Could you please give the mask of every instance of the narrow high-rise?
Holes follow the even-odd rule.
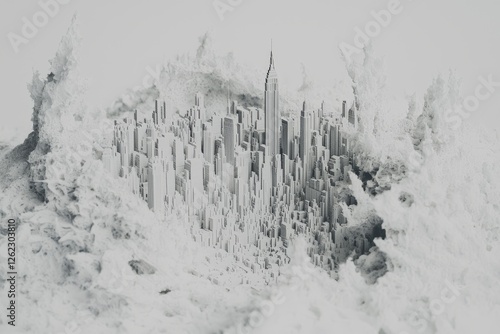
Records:
[[[280,133],[281,117],[279,107],[279,102],[278,79],[274,64],[273,54],[271,50],[270,62],[270,66],[267,74],[265,86],[264,108],[265,116],[265,144],[267,148],[267,154],[272,157],[280,153]]]
[[[300,131],[299,154],[300,158],[302,161],[304,169],[304,173],[303,186],[311,177],[311,167],[309,163],[309,152],[311,144],[311,119],[308,109],[307,111],[306,101],[304,101],[300,119]]]

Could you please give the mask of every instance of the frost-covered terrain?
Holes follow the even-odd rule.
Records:
[[[265,287],[256,276],[249,285],[241,281],[242,273],[226,253],[198,245],[191,238],[186,210],[180,204],[176,213],[164,219],[157,217],[117,179],[106,173],[100,159],[112,129],[112,122],[106,114],[90,110],[85,103],[85,82],[78,72],[78,32],[73,23],[51,62],[51,72],[48,77],[35,73],[29,88],[34,104],[33,133],[18,147],[0,146],[0,218],[0,270],[1,306],[5,305],[7,286],[5,221],[10,218],[17,219],[18,296],[17,333],[211,333],[495,333],[500,325],[500,156],[498,134],[465,126],[456,129],[447,121],[446,112],[460,105],[459,87],[454,76],[436,78],[424,97],[411,97],[405,110],[394,108],[384,89],[383,67],[368,48],[363,58],[347,65],[360,115],[360,131],[350,134],[360,161],[360,172],[352,175],[350,188],[358,203],[344,210],[353,229],[367,229],[363,225],[382,221],[387,238],[375,240],[376,246],[368,254],[339,265],[337,280],[310,264],[306,251],[306,242],[297,237],[288,251],[292,262],[284,268],[278,284]],[[260,76],[239,66],[230,56],[219,58],[205,47],[205,37],[196,57],[181,57],[165,67],[156,86],[118,102],[109,114],[115,116],[163,95],[168,96],[175,109],[187,108],[195,91],[212,89],[206,98],[209,108],[224,107],[228,91],[243,103],[260,105]],[[0,333],[14,332],[2,312],[0,319]],[[299,102],[285,92],[284,105],[291,109]]]
[[[126,91],[107,111],[113,118],[136,109],[149,112],[156,99],[165,100],[167,104],[167,109],[173,111],[185,111],[191,107],[196,93],[203,92],[205,96],[205,104],[209,112],[216,110],[226,110],[229,99],[234,100],[244,107],[262,107],[263,99],[263,84],[262,79],[265,75],[265,69],[258,69],[237,63],[232,53],[222,56],[217,56],[213,50],[211,34],[207,33],[199,39],[200,44],[194,55],[186,54],[180,55],[164,64],[158,64],[155,69],[151,69],[155,77],[155,84],[149,87],[139,86],[135,89]],[[352,99],[350,84],[340,80],[335,87],[328,89],[314,86],[308,77],[305,69],[302,70],[303,81],[300,87],[294,88],[283,86],[280,91],[282,108],[285,114],[300,111],[305,97],[311,105],[319,105],[324,101],[326,110],[339,110],[343,99]]]

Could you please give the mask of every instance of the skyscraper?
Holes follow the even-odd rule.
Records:
[[[281,252],[295,233],[305,234],[313,243],[309,251],[315,264],[330,270],[335,262],[347,257],[351,249],[364,252],[371,244],[369,240],[347,240],[341,227],[348,222],[338,206],[344,202],[351,206],[352,200],[339,191],[344,184],[348,184],[353,158],[343,126],[356,127],[358,108],[342,104],[342,115],[324,114],[324,104],[317,110],[304,101],[299,115],[285,115],[282,120],[279,105],[278,79],[271,50],[269,69],[266,76],[263,108],[247,107],[234,102],[225,110],[215,110],[209,118],[205,111],[202,92],[195,95],[194,106],[185,112],[179,111],[166,117],[166,102],[157,101],[143,122],[136,111],[133,119],[116,120],[111,149],[104,150],[103,161],[107,170],[121,177],[134,194],[145,200],[154,212],[171,214],[182,204],[188,217],[193,217],[202,230],[190,229],[196,241],[234,253],[242,259],[254,257],[253,263],[245,260],[244,265],[253,271],[274,270],[274,266],[267,265],[261,253],[270,247]],[[277,265],[281,266],[287,260],[278,260]],[[324,247],[316,243],[319,239]],[[271,273],[278,275],[280,270]]]
[[[306,103],[304,100],[300,120],[300,139],[299,154],[300,158],[304,161],[304,160],[308,155],[308,151],[310,147],[311,143],[311,122],[309,113],[307,109]]]
[[[300,131],[299,154],[301,160],[302,160],[304,168],[304,174],[306,183],[310,179],[311,175],[311,171],[309,163],[309,151],[311,144],[311,122],[310,115],[307,109],[306,103],[304,100],[300,120]]]
[[[156,212],[162,212],[164,207],[166,187],[166,175],[161,162],[156,156],[149,161],[147,169],[148,200],[148,204],[149,208]]]
[[[293,140],[294,134],[293,124],[293,120],[287,119],[289,118],[286,118],[282,119],[282,129],[281,146],[282,152],[292,158],[290,150],[290,146]]]
[[[236,119],[232,116],[227,115],[224,119],[224,128],[223,137],[227,162],[234,165],[235,151],[236,144],[237,140],[236,135],[237,135],[236,124]]]
[[[265,143],[267,147],[268,156],[274,156],[280,153],[280,133],[281,117],[279,107],[279,103],[278,80],[276,71],[274,65],[273,55],[271,50],[270,62],[270,66],[267,74],[265,86],[265,98],[264,102],[265,122]]]

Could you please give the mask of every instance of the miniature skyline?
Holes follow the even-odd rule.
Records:
[[[344,126],[357,128],[357,118],[355,105],[347,111],[343,101],[341,115],[325,114],[323,105],[318,109],[310,109],[305,100],[299,118],[292,116],[281,117],[278,76],[271,50],[269,67],[265,81],[264,108],[244,108],[235,101],[229,104],[226,111],[215,111],[209,119],[204,103],[204,94],[196,93],[194,106],[183,115],[179,113],[168,115],[165,101],[156,101],[151,117],[140,121],[137,109],[133,118],[116,121],[112,146],[104,151],[103,163],[110,172],[123,178],[132,192],[147,202],[150,209],[160,214],[171,212],[177,200],[187,204],[191,215],[198,217],[191,230],[194,239],[205,245],[223,249],[250,270],[262,273],[267,281],[274,280],[279,274],[279,267],[288,261],[286,247],[293,234],[305,234],[310,246],[309,254],[317,265],[331,272],[355,250],[359,255],[367,252],[374,242],[362,237],[354,237],[346,232],[346,221],[340,203],[355,204],[355,199],[344,191],[349,172],[354,168],[354,156],[350,149]]]

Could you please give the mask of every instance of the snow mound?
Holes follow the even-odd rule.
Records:
[[[205,95],[205,105],[209,114],[226,110],[228,106],[228,101],[237,101],[239,105],[247,108],[252,107],[263,108],[264,79],[267,69],[263,68],[258,69],[238,63],[232,53],[224,55],[217,55],[214,50],[210,33],[206,33],[199,39],[199,46],[194,55],[186,54],[180,55],[158,67],[159,73],[152,86],[128,91],[115,102],[107,111],[110,116],[117,118],[124,114],[136,110],[149,113],[151,106],[157,98],[167,101],[167,110],[174,112],[187,110],[193,106],[195,94],[199,92]],[[342,103],[341,98],[352,99],[348,90],[349,86],[343,81],[339,82],[334,89],[313,86],[303,66],[303,84],[296,88],[280,85],[280,101],[282,110],[286,113],[299,111],[305,98],[309,105],[319,109],[323,101],[328,111],[338,112]],[[340,98],[339,92],[343,93]]]
[[[249,287],[217,284],[227,280],[227,256],[213,254],[215,250],[205,250],[193,241],[180,223],[188,220],[181,212],[165,221],[160,221],[147,207],[145,203],[128,192],[120,181],[109,176],[101,162],[102,144],[109,141],[111,122],[104,120],[104,115],[91,113],[84,104],[85,86],[78,74],[78,47],[77,22],[75,18],[52,63],[52,71],[45,80],[35,74],[30,89],[34,102],[33,131],[23,144],[5,154],[0,162],[3,171],[0,200],[2,218],[14,218],[17,222],[18,293],[17,301],[22,307],[22,318],[18,319],[17,326],[21,331],[43,333],[99,333],[186,332],[215,331],[228,325],[241,314],[252,297]],[[7,249],[6,230],[0,230],[0,249]],[[0,282],[5,282],[7,271],[4,266],[0,270]],[[11,327],[1,322],[2,332]],[[6,263],[5,252],[1,253],[0,260]]]
[[[267,287],[242,284],[242,274],[225,253],[196,244],[190,236],[187,211],[182,207],[162,221],[120,182],[105,171],[100,159],[112,128],[111,122],[100,112],[93,113],[85,105],[85,84],[78,71],[78,36],[75,19],[51,64],[51,73],[42,80],[36,72],[29,89],[34,102],[33,131],[21,146],[0,150],[0,218],[17,220],[18,293],[17,300],[21,310],[17,328],[22,332],[51,333],[327,333],[335,332],[393,334],[495,332],[500,324],[500,262],[500,154],[498,134],[464,127],[457,136],[442,115],[460,99],[455,79],[436,79],[422,101],[412,96],[407,111],[388,108],[381,65],[368,48],[362,61],[348,64],[361,130],[350,134],[357,161],[356,173],[351,173],[348,191],[356,197],[357,205],[344,208],[351,228],[358,233],[372,233],[375,244],[370,253],[340,265],[335,279],[313,266],[306,254],[306,242],[297,237],[291,245],[289,265],[284,267],[278,284]],[[181,57],[165,68],[159,82],[146,95],[113,110],[115,114],[139,106],[144,96],[169,95],[174,108],[183,109],[196,91],[207,89],[213,108],[225,107],[227,91],[250,104],[258,102],[260,76],[247,76],[229,55],[222,61],[210,52],[209,38],[204,36],[196,57]],[[0,265],[0,287],[5,297],[7,270]],[[6,229],[0,228],[0,250],[7,247]],[[374,230],[377,225],[385,230],[385,238],[376,238]],[[11,329],[1,318],[0,325],[2,333]],[[7,263],[4,250],[0,255],[0,262]],[[302,91],[311,88],[306,79]]]

